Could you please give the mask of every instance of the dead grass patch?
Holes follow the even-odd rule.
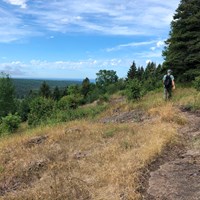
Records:
[[[3,148],[0,154],[0,165],[2,169],[0,183],[1,199],[48,199],[67,199],[71,200],[80,199],[93,199],[97,200],[108,199],[139,199],[140,195],[137,191],[139,186],[138,181],[139,171],[160,153],[164,147],[168,143],[175,137],[176,133],[175,129],[170,124],[159,120],[150,125],[148,124],[133,123],[115,124],[103,124],[86,121],[76,121],[54,128],[43,129],[43,136],[25,136]],[[27,144],[34,141],[34,145],[30,145],[27,149]],[[45,140],[41,142],[40,138],[44,138],[45,134]],[[15,188],[16,181],[20,184]]]
[[[136,121],[130,120],[123,123],[109,123],[103,124],[96,121],[90,121],[86,120],[74,121],[52,127],[40,128],[30,131],[26,134],[17,135],[0,141],[0,199],[5,200],[19,200],[23,199],[32,200],[61,200],[65,199],[70,200],[74,200],[78,199],[87,200],[93,199],[98,200],[134,200],[141,199],[141,194],[139,193],[140,185],[139,179],[141,171],[159,155],[160,155],[166,146],[176,140],[176,131],[179,126],[185,124],[186,120],[170,102],[166,104],[158,93],[156,102],[152,102],[155,97],[149,96],[145,97],[142,101],[135,104],[128,104],[122,99],[117,103],[111,101],[112,106],[99,117],[112,116],[117,113],[128,112],[134,109],[144,108],[141,112],[146,112],[153,120]],[[20,184],[16,187],[13,187],[16,180]]]

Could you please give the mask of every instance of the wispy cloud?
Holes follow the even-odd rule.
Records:
[[[20,6],[22,8],[26,8],[27,6],[26,2],[29,0],[3,0],[6,2],[10,4]]]
[[[96,77],[94,75],[101,69],[112,69],[117,71],[120,68],[125,66],[129,67],[130,63],[131,63],[130,59],[120,59],[115,58],[111,59],[100,59],[98,60],[94,59],[90,59],[75,61],[61,61],[63,60],[50,62],[43,60],[32,60],[28,62],[16,61],[1,63],[0,64],[0,72],[3,71],[11,75],[11,77],[21,77],[19,76],[28,77],[54,77],[54,73],[61,74],[60,78],[61,77],[63,76],[66,78],[83,78],[85,72],[86,76],[91,76],[92,78]],[[77,74],[73,76],[75,77],[70,77],[70,72],[74,72],[72,73]],[[84,72],[84,73],[80,75],[81,74],[75,73],[80,71]],[[87,70],[91,71],[87,74]],[[44,76],[42,75],[45,74]]]
[[[7,9],[0,8],[0,42],[2,42],[6,43],[11,42],[24,38],[41,34],[33,28],[25,24],[24,23],[23,19],[11,12],[6,10]]]
[[[164,41],[166,40],[160,40],[158,41],[157,41],[156,45],[150,48],[152,51],[157,50],[155,49],[160,49],[165,45]]]
[[[0,13],[1,20],[0,21],[1,28],[0,33],[1,37],[6,30],[11,30],[13,34],[9,33],[2,39],[0,41],[12,41],[23,37],[30,36],[30,29],[34,32],[41,32],[52,31],[64,33],[71,32],[94,33],[110,35],[147,35],[160,34],[168,28],[174,12],[180,0],[173,0],[160,2],[160,0],[145,0],[141,1],[135,0],[136,1],[126,0],[123,2],[119,0],[112,0],[108,1],[104,0],[94,0],[90,2],[81,0],[63,0],[55,1],[39,0],[35,1],[21,0],[3,0],[8,4],[14,5],[15,8],[7,10],[4,2],[4,8],[1,8]],[[12,24],[1,23],[5,18],[7,22],[12,22]],[[26,25],[26,29],[22,27]]]
[[[156,43],[156,41],[152,40],[154,41],[150,41],[138,42],[134,42],[126,44],[122,44],[111,48],[107,48],[106,51],[108,52],[122,50],[120,49],[134,47],[141,46],[145,46]]]

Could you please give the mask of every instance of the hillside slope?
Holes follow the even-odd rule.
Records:
[[[184,110],[183,111],[188,122],[185,126],[179,129],[179,134],[183,141],[182,146],[179,146],[179,148],[174,148],[165,150],[165,153],[154,162],[149,168],[150,172],[148,172],[149,176],[147,180],[146,192],[144,195],[144,199],[149,200],[163,199],[172,200],[199,200],[200,194],[200,112],[188,112]]]
[[[35,200],[44,199],[60,200],[66,199],[70,200],[81,199],[109,200],[126,199],[143,199],[142,189],[145,181],[141,181],[144,169],[148,169],[149,165],[153,162],[168,148],[180,145],[180,135],[177,131],[187,123],[187,118],[175,106],[180,100],[167,103],[163,101],[161,93],[152,93],[143,98],[140,102],[134,103],[127,103],[125,99],[120,97],[114,97],[111,99],[109,109],[93,120],[84,120],[74,121],[52,127],[40,127],[33,130],[28,130],[23,133],[7,138],[1,139],[0,144],[0,199],[5,200]],[[187,104],[191,99],[191,94],[182,98],[182,104]],[[182,91],[177,91],[177,97],[181,97]]]

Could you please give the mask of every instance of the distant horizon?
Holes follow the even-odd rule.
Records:
[[[20,79],[27,80],[25,79],[30,80],[50,80],[55,81],[53,80],[58,81],[69,81],[67,80],[74,81],[80,81],[80,82],[84,80],[86,78],[81,79],[83,78],[41,78],[43,77],[39,78],[33,78],[35,77],[31,78],[27,78],[25,77],[21,78],[15,77],[11,77],[11,79]],[[89,78],[90,81],[95,82],[95,79],[91,79]]]

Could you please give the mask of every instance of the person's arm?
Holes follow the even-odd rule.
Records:
[[[175,89],[175,83],[173,75],[172,78],[173,76],[172,81],[172,88]]]
[[[164,75],[163,80],[163,86],[165,81],[166,76],[167,75]]]
[[[175,89],[175,83],[173,79],[172,82],[172,88]]]

